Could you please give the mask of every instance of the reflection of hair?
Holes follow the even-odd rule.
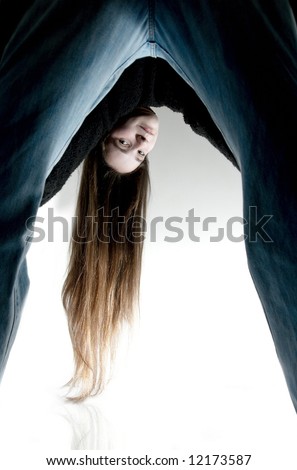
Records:
[[[107,166],[102,156],[102,145],[94,149],[85,160],[76,212],[76,224],[73,231],[70,258],[67,275],[63,288],[63,302],[67,315],[70,334],[74,351],[75,367],[74,375],[70,383],[72,387],[79,386],[80,392],[74,399],[80,400],[103,390],[107,375],[107,365],[111,364],[114,354],[117,336],[124,321],[131,322],[133,310],[138,299],[143,243],[143,237],[139,237],[139,221],[144,221],[146,213],[146,206],[149,183],[148,162],[146,158],[136,170],[128,174],[119,174]],[[138,222],[138,234],[134,228]]]

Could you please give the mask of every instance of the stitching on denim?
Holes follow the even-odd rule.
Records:
[[[154,42],[155,40],[155,1],[153,0],[148,0],[149,14],[149,42]]]
[[[148,38],[150,45],[150,53],[152,57],[155,57],[156,55],[155,33],[155,0],[148,0],[148,4],[149,18],[148,17],[149,27],[149,38]]]
[[[13,298],[13,310],[14,308],[13,315],[13,320],[11,328],[6,346],[4,353],[4,361],[7,356],[9,352],[11,340],[15,326],[16,320],[16,316],[20,306],[20,299],[18,290],[18,286],[17,285],[14,287]]]

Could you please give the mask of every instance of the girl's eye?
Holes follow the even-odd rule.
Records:
[[[129,146],[129,144],[126,140],[122,139],[119,139],[120,144],[121,144],[125,146]]]
[[[145,157],[145,153],[143,151],[139,150],[138,149],[138,153],[143,157]]]

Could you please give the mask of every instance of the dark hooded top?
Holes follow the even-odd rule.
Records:
[[[165,106],[176,112],[182,113],[185,123],[191,126],[194,132],[206,138],[239,169],[238,164],[220,132],[210,116],[205,106],[193,90],[174,70],[166,61],[149,57],[137,60],[125,70],[115,85],[96,108],[89,114],[71,141],[59,162],[55,165],[47,179],[41,205],[50,200],[63,186],[71,174],[91,151],[109,132],[120,118],[139,106],[159,107]]]

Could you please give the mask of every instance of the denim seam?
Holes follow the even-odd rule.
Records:
[[[20,303],[19,295],[18,294],[18,290],[16,286],[14,289],[13,298],[13,305],[14,309],[13,316],[13,320],[10,331],[8,340],[6,346],[4,354],[4,361],[7,356],[9,352],[9,346],[11,342],[12,335],[14,330],[16,319],[16,313],[19,307]]]
[[[148,35],[149,35],[148,39],[150,46],[150,55],[155,58],[156,56],[155,32],[155,0],[148,0],[148,11],[149,15],[148,20]]]

